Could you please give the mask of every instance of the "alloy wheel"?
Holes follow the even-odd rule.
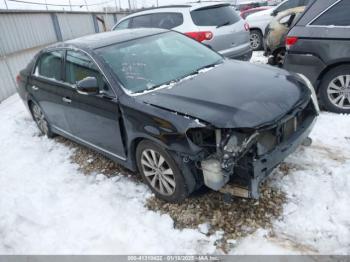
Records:
[[[32,108],[33,115],[34,119],[38,126],[40,130],[43,134],[48,136],[49,132],[48,123],[46,120],[44,115],[42,111],[38,105],[34,104]]]
[[[158,192],[163,195],[167,196],[172,195],[175,191],[176,185],[175,176],[173,171],[165,159],[160,153],[155,151],[151,149],[147,149],[142,152],[141,158],[141,162],[142,170],[146,178],[151,186]]]
[[[259,35],[254,33],[251,33],[250,36],[250,44],[252,49],[255,50],[259,48],[260,46],[260,40],[261,42]]]
[[[336,77],[332,80],[328,86],[327,91],[328,98],[331,103],[335,106],[342,109],[350,109],[350,75],[341,75]]]

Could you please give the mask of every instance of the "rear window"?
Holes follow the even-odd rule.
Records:
[[[240,20],[239,16],[231,6],[210,6],[210,7],[198,9],[191,12],[191,16],[193,21],[195,25],[202,26],[217,26],[234,24]]]
[[[147,28],[152,27],[151,20],[151,15],[141,15],[143,16],[139,16],[132,18],[132,23],[131,27],[134,28],[146,27]]]
[[[180,25],[183,24],[183,17],[181,13],[153,13],[155,14],[150,14],[133,17],[131,27],[134,28],[146,27],[147,28],[151,27],[156,28],[171,29]]]
[[[350,17],[349,13],[350,7],[350,1],[348,0],[343,0],[335,5],[330,9],[323,14],[312,23],[312,25],[327,26],[350,26]]]
[[[63,52],[61,51],[52,51],[54,52],[49,52],[45,53],[39,58],[36,69],[35,70],[35,75],[38,75],[43,76],[47,78],[56,80],[61,81],[62,79],[62,62]]]
[[[167,29],[171,29],[180,25],[183,24],[183,15],[180,13],[156,13],[152,15],[152,23],[153,27]]]

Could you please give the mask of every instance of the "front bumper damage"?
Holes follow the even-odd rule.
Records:
[[[229,193],[235,196],[258,199],[259,197],[259,188],[261,184],[268,176],[284,159],[295,151],[308,137],[316,121],[319,111],[316,95],[312,86],[309,81],[302,76],[300,76],[307,84],[311,91],[311,99],[298,110],[296,110],[274,125],[259,129],[244,138],[237,137],[237,133],[225,134],[220,130],[215,130],[216,152],[201,162],[201,167],[203,174],[204,184],[211,189],[225,193]],[[238,144],[236,140],[240,141]]]

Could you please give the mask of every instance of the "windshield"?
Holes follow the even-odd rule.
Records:
[[[116,44],[97,49],[96,51],[106,62],[117,76],[127,90],[131,93],[141,92],[152,89],[164,84],[168,84],[174,81],[177,81],[187,76],[195,73],[201,69],[221,62],[223,58],[213,51],[192,39],[175,32],[169,32]]]

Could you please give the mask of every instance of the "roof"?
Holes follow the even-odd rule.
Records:
[[[73,45],[77,47],[82,47],[91,49],[95,49],[113,44],[127,41],[166,32],[170,30],[151,28],[139,28],[137,29],[127,29],[107,32],[89,35],[81,37],[71,40],[64,42],[65,45]]]
[[[188,9],[191,11],[212,6],[229,5],[231,5],[229,3],[222,1],[209,1],[207,2],[195,2],[189,3],[185,5],[169,5],[150,8],[147,8],[133,13],[125,17],[118,21],[118,24],[123,21],[129,18],[136,16],[155,13],[162,12],[181,12],[181,9]]]

